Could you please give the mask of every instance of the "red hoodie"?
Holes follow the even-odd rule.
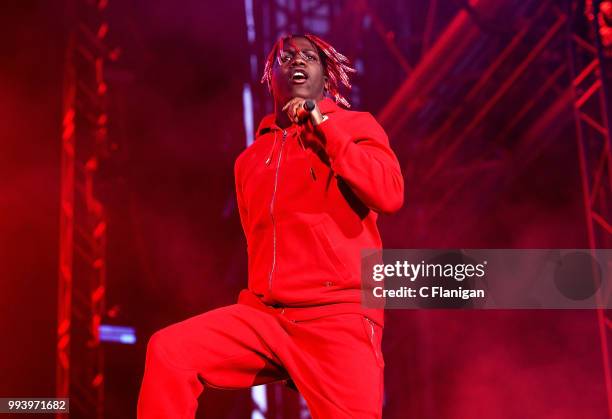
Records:
[[[377,213],[393,213],[403,205],[404,185],[399,163],[389,144],[387,135],[370,113],[351,111],[341,108],[328,97],[318,103],[319,108],[328,118],[311,131],[295,124],[284,130],[277,126],[273,113],[264,117],[259,126],[255,142],[241,153],[234,164],[238,207],[247,242],[248,262],[248,288],[241,291],[238,302],[255,305],[281,306],[292,312],[293,318],[304,319],[343,313],[362,313],[383,327],[385,314],[382,308],[366,308],[361,305],[361,249],[373,249],[382,247],[377,225]]]

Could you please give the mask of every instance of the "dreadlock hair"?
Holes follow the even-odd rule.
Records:
[[[272,70],[276,59],[280,65],[280,58],[281,54],[284,49],[284,42],[293,38],[300,37],[308,39],[317,49],[323,65],[324,75],[328,77],[327,90],[334,98],[336,103],[340,103],[350,109],[350,105],[346,98],[339,93],[339,83],[343,84],[346,88],[351,89],[348,72],[353,73],[357,71],[349,65],[350,63],[347,57],[340,53],[331,45],[317,36],[310,34],[294,34],[292,35],[283,35],[276,41],[267,57],[262,78],[261,83],[267,82],[269,91],[271,91]]]

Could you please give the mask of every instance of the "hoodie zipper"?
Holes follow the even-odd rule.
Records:
[[[269,276],[269,291],[271,291],[273,274],[275,270],[276,260],[276,227],[274,215],[274,205],[278,182],[278,178],[283,149],[287,135],[287,130],[283,130],[282,138],[276,170],[274,182],[274,186],[271,200],[270,205],[270,214],[272,222],[273,230],[273,258],[272,265]]]

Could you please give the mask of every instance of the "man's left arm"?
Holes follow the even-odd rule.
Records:
[[[365,112],[355,114],[354,118],[343,121],[338,121],[332,116],[324,120],[314,127],[314,131],[321,142],[330,160],[331,167],[335,173],[344,179],[354,192],[368,207],[377,212],[384,213],[392,213],[400,209],[403,204],[404,196],[404,182],[399,163],[396,156],[389,146],[388,138],[384,130],[370,113]]]

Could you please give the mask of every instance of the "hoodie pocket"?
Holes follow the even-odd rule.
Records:
[[[311,226],[311,229],[316,239],[327,258],[334,271],[336,272],[340,280],[345,283],[351,280],[351,273],[342,259],[336,252],[323,221]]]
[[[384,359],[382,352],[382,334],[383,330],[382,327],[377,324],[364,315],[361,315],[362,322],[366,336],[369,342],[375,357],[378,367],[384,368],[385,364]]]

